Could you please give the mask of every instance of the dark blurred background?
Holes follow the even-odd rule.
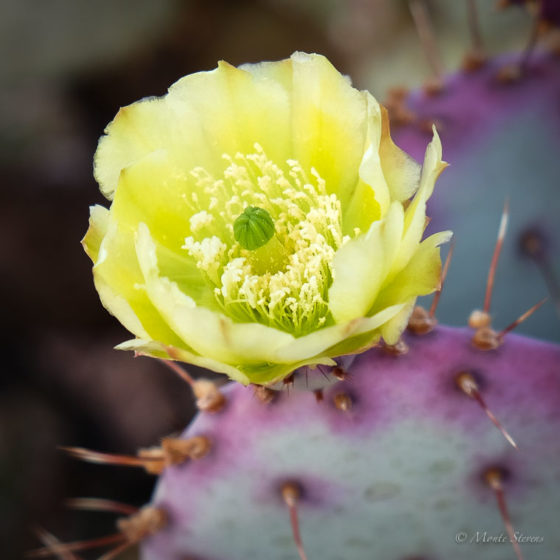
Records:
[[[192,398],[187,387],[159,364],[112,350],[114,345],[130,337],[101,306],[92,283],[90,264],[79,243],[87,227],[88,205],[104,202],[92,177],[92,158],[98,137],[119,108],[145,96],[163,94],[171,83],[187,73],[214,68],[220,58],[233,64],[284,58],[297,49],[323,53],[360,88],[368,88],[382,101],[389,86],[420,85],[429,75],[406,0],[97,0],[1,0],[0,5],[0,283],[2,298],[1,342],[3,346],[0,403],[0,533],[2,559],[21,558],[23,550],[39,545],[32,535],[33,526],[44,526],[64,540],[95,537],[113,531],[114,516],[109,514],[70,512],[63,508],[63,499],[74,496],[106,497],[139,506],[149,498],[154,479],[138,471],[78,463],[63,456],[56,445],[71,445],[132,454],[139,447],[155,444],[161,436],[183,429],[192,414]],[[468,37],[464,2],[440,0],[428,2],[446,67],[455,68],[467,49]],[[491,0],[481,3],[482,23],[490,52],[524,44],[529,23],[520,9],[496,16]]]

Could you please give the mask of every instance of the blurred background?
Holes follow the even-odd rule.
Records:
[[[379,99],[384,100],[390,87],[422,85],[430,74],[406,0],[186,0],[0,0],[0,283],[3,295],[0,339],[3,346],[0,404],[0,530],[3,559],[21,558],[24,550],[38,546],[31,529],[43,525],[63,540],[95,537],[115,531],[111,514],[70,512],[63,507],[65,497],[97,496],[139,505],[148,500],[154,480],[137,470],[82,464],[69,459],[56,449],[60,444],[133,454],[138,447],[154,445],[161,436],[183,429],[193,412],[190,390],[162,366],[149,360],[114,351],[112,346],[130,337],[101,306],[92,283],[90,263],[79,243],[87,227],[89,205],[104,202],[92,177],[92,158],[98,138],[119,108],[145,96],[164,94],[169,85],[185,74],[214,68],[220,58],[236,64],[288,57],[295,49],[323,53],[360,88],[367,88]],[[464,1],[434,0],[427,3],[446,69],[458,68],[470,42]],[[532,24],[522,8],[497,13],[494,0],[479,1],[482,30],[490,53],[521,48],[526,42]]]

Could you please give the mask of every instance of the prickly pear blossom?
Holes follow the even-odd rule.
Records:
[[[94,282],[104,305],[136,338],[118,346],[156,356],[180,360],[222,372],[245,384],[275,382],[303,365],[332,364],[334,357],[363,350],[383,338],[390,345],[398,340],[417,297],[438,288],[441,265],[438,246],[451,236],[445,231],[421,240],[426,222],[426,203],[445,164],[441,161],[441,145],[436,132],[427,149],[423,169],[392,143],[386,112],[369,93],[357,90],[322,56],[297,53],[287,60],[234,67],[222,61],[215,70],[186,76],[173,85],[166,96],[142,100],[120,110],[100,141],[95,158],[95,175],[105,196],[112,201],[109,209],[94,205],[83,245],[93,262]]]

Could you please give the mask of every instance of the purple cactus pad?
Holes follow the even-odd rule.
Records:
[[[508,560],[514,556],[510,543],[484,545],[482,537],[505,534],[493,491],[484,481],[484,471],[494,467],[508,473],[502,484],[516,531],[539,542],[520,544],[530,560],[554,560],[560,549],[556,515],[560,508],[560,346],[510,334],[498,351],[481,352],[471,347],[472,330],[441,327],[424,336],[405,335],[410,352],[396,357],[377,347],[357,357],[349,371],[349,378],[326,388],[323,401],[317,403],[312,392],[286,391],[268,405],[255,398],[252,389],[232,384],[225,387],[228,403],[222,414],[199,414],[182,436],[207,435],[213,442],[212,452],[202,460],[168,468],[160,478],[152,503],[170,512],[170,526],[142,544],[143,560],[245,560],[250,557],[271,560],[297,559],[297,554],[291,534],[288,511],[278,490],[284,481],[296,481],[302,488],[299,514],[304,545],[309,559],[331,560],[398,559],[410,558]],[[459,390],[455,378],[462,371],[472,372],[488,405],[516,439],[519,452],[509,445],[474,399]],[[353,400],[351,410],[341,411],[333,405],[334,395],[344,392]]]

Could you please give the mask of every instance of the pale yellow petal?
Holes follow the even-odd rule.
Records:
[[[94,283],[100,299],[106,310],[118,319],[123,326],[137,337],[146,338],[150,338],[150,334],[145,329],[130,303],[127,299],[113,290],[110,283],[106,281],[104,277],[99,274],[94,274]]]
[[[376,193],[370,185],[360,179],[357,184],[352,196],[346,205],[342,208],[342,233],[347,236],[354,237],[356,233],[356,228],[362,233],[367,232],[373,222],[377,220],[381,217],[381,207],[376,198]]]
[[[285,165],[286,159],[290,158],[291,142],[290,101],[289,91],[279,82],[268,78],[259,71],[257,66],[234,67],[222,61],[213,72],[199,73],[188,76],[180,80],[169,89],[170,102],[174,105],[187,106],[200,117],[202,136],[200,140],[220,158],[222,154],[253,153],[255,143],[260,144],[269,158],[273,159],[280,165]],[[289,66],[289,61],[273,62],[281,71]],[[204,160],[198,164],[204,167]]]
[[[167,151],[161,149],[144,156],[122,171],[111,209],[112,214],[122,227],[128,226],[134,232],[140,222],[146,223],[154,235],[155,240],[160,244],[181,253],[187,254],[181,248],[185,239],[191,232],[189,220],[193,213],[191,195],[196,189],[194,178],[174,166]]]
[[[152,152],[164,149],[176,168],[186,173],[199,166],[221,173],[225,165],[222,154],[235,152],[242,147],[238,141],[242,129],[236,126],[234,104],[227,89],[227,79],[222,68],[207,72],[201,72],[187,76],[173,85],[166,96],[142,100],[121,109],[105,131],[106,135],[101,137],[95,157],[94,173],[103,193],[109,198],[113,198],[121,171]]]
[[[133,339],[117,345],[115,349],[139,352],[146,355],[158,358],[177,360],[205,368],[215,372],[225,374],[235,381],[246,385],[250,383],[263,384],[272,384],[284,378],[299,367],[319,365],[332,366],[336,365],[334,361],[326,357],[317,357],[293,363],[273,364],[269,363],[253,364],[246,364],[235,366],[212,359],[205,356],[201,356],[191,351],[167,346],[155,341],[137,339]]]
[[[378,327],[376,329],[358,334],[345,339],[340,342],[326,351],[326,354],[338,357],[346,355],[351,355],[361,353],[374,346],[377,344],[380,338],[380,332]]]
[[[140,158],[164,145],[165,140],[164,135],[172,117],[169,113],[162,99],[153,98],[142,100],[120,109],[113,121],[106,127],[104,136],[100,138],[94,161],[94,174],[102,192],[107,198],[112,199],[122,170]]]
[[[371,186],[375,194],[375,199],[379,205],[380,213],[380,217],[383,217],[388,209],[391,199],[391,195],[383,170],[380,154],[380,145],[382,137],[382,118],[381,107],[369,93],[363,92],[367,102],[368,120],[368,128],[367,133],[366,148],[359,170],[360,179]]]
[[[374,220],[382,219],[387,211],[391,201],[391,195],[383,169],[380,157],[380,149],[382,122],[381,108],[375,99],[368,92],[362,92],[366,101],[368,114],[366,140],[364,152],[359,168],[359,180],[351,196],[343,208],[343,233],[352,235],[354,226],[360,228],[362,232],[366,231]]]
[[[341,343],[346,340],[356,340],[361,335],[368,333],[370,341],[379,336],[373,332],[400,312],[403,306],[399,304],[387,308],[370,317],[358,318],[348,322],[324,328],[299,338],[295,339],[285,346],[279,347],[273,360],[279,364],[299,363],[297,364],[323,363],[317,360],[327,357],[335,357],[339,355],[338,350]],[[350,353],[356,350],[359,346],[346,347],[347,352],[341,353]]]
[[[390,134],[390,130],[388,113],[385,107],[381,106],[382,123],[381,138],[379,149],[380,162],[386,182],[390,192],[391,200],[405,201],[413,195],[419,185],[421,167],[416,161],[405,152],[395,145]]]
[[[98,258],[93,270],[95,284],[104,305],[122,324],[137,336],[145,338],[148,334],[151,338],[165,341],[170,344],[180,345],[180,340],[167,325],[156,308],[152,305],[141,283],[143,279],[136,258],[134,247],[134,236],[128,229],[119,227],[114,221],[110,221],[105,235],[99,248]]]
[[[99,205],[90,206],[90,212],[89,227],[81,243],[86,253],[95,265],[98,258],[99,249],[102,241],[107,232],[110,221],[110,215],[109,210]]]
[[[164,149],[176,168],[187,173],[199,165],[219,175],[226,165],[221,156],[226,153],[232,155],[239,151],[246,153],[254,152],[254,143],[260,143],[268,155],[282,164],[290,157],[291,137],[290,101],[288,92],[282,84],[231,66],[221,62],[217,69],[186,76],[173,85],[166,96],[142,100],[121,109],[100,140],[95,159],[95,175],[105,196],[112,198],[122,170],[154,151]]]
[[[294,340],[289,344],[278,349],[276,357],[278,362],[286,362],[299,361],[311,358],[315,356],[325,354],[328,349],[347,337],[352,336],[358,331],[363,320],[362,318],[340,324],[334,325],[320,329],[309,334],[298,338]],[[335,357],[336,355],[328,355]]]
[[[345,338],[333,346],[324,351],[323,355],[333,356],[333,357],[350,354],[360,353],[375,345],[379,340],[383,326],[391,321],[402,312],[405,305],[404,303],[388,307],[370,317],[353,320],[354,327],[351,332],[347,332]]]
[[[406,210],[404,222],[404,233],[402,243],[394,262],[391,274],[396,274],[405,267],[415,252],[422,237],[426,224],[426,204],[433,191],[436,180],[447,165],[442,159],[442,149],[439,137],[434,127],[433,131],[434,135],[426,151],[419,188],[414,198]]]
[[[112,217],[118,222],[120,228],[134,235],[139,223],[146,223],[151,231],[155,231],[154,238],[163,275],[173,278],[187,294],[193,298],[197,304],[212,308],[217,308],[211,285],[183,247],[185,237],[191,234],[189,219],[193,212],[186,200],[195,187],[188,184],[190,178],[181,173],[172,165],[166,152],[161,149],[142,158],[122,172],[111,210]]]
[[[326,58],[320,55],[295,52],[290,59],[279,63],[274,62],[243,66],[248,72],[282,84],[290,101],[289,130],[291,142],[290,158],[297,159],[305,170],[314,167],[326,182],[326,188],[331,193],[336,193],[345,207],[352,195],[359,179],[358,172],[367,140],[367,100],[364,94],[353,88],[347,79],[338,72]]]
[[[329,309],[338,323],[367,315],[390,268],[401,239],[403,226],[403,209],[401,203],[394,201],[385,219],[373,223],[367,233],[349,241],[338,250],[333,261],[334,280],[329,290]]]
[[[381,222],[376,221],[371,226],[368,232],[348,242],[336,253],[333,263],[333,271],[334,279],[329,291],[329,308],[336,322],[340,323],[364,316],[372,305],[376,294],[383,279],[383,260],[385,256],[381,233]]]
[[[451,232],[445,231],[430,236],[420,244],[407,266],[396,275],[388,285],[382,289],[373,307],[374,311],[379,310],[389,305],[393,305],[399,302],[407,302],[418,296],[429,294],[439,287],[441,271],[441,263],[439,245],[448,241],[451,237]]]
[[[207,357],[201,356],[187,350],[167,345],[160,342],[138,338],[126,341],[114,347],[119,350],[133,351],[156,358],[177,360],[208,369],[217,373],[222,373],[227,375],[232,379],[246,385],[250,383],[249,378],[239,369],[230,365],[222,363]]]
[[[111,272],[121,272],[113,268],[111,251],[116,237],[117,226],[112,220],[108,210],[100,206],[95,206],[90,209],[90,226],[86,235],[82,242],[94,264],[93,270],[94,282],[103,306],[112,314],[118,318],[123,325],[137,336],[148,336],[145,330],[131,306],[126,297],[118,293],[112,286],[114,278]]]
[[[372,331],[380,327],[384,324],[389,321],[396,315],[401,312],[406,303],[402,302],[399,302],[382,308],[361,321],[358,329],[356,329],[356,334],[366,333],[367,332]]]
[[[335,366],[337,362],[327,357],[313,357],[298,362],[274,364],[264,364],[259,367],[243,367],[243,370],[253,383],[260,384],[271,385],[280,381],[297,369],[307,366],[313,367],[317,365]]]
[[[414,307],[416,298],[412,298],[403,304],[401,311],[380,327],[380,332],[386,344],[393,345],[398,342],[403,331],[405,330]]]

